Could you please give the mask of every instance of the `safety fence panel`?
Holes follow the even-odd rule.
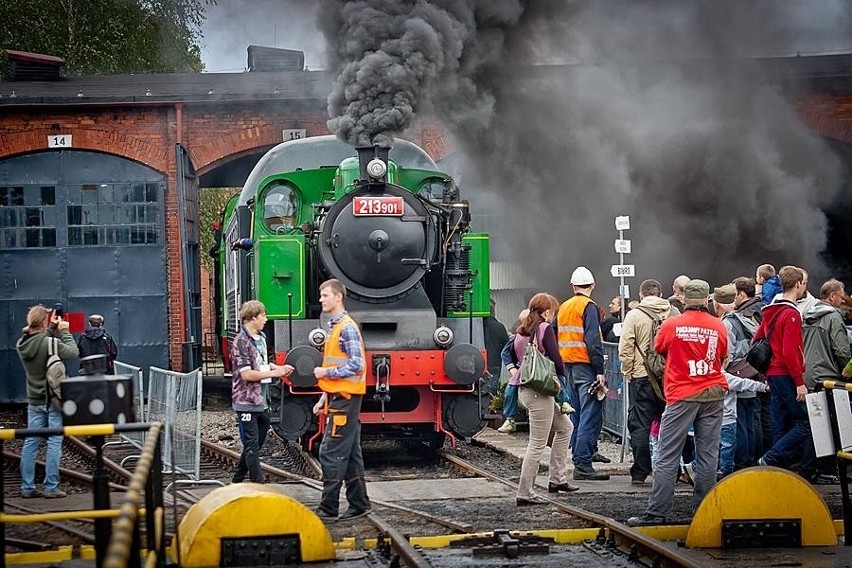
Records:
[[[145,423],[145,410],[144,385],[142,373],[142,368],[138,367],[119,361],[114,361],[115,375],[128,375],[132,377],[134,407],[136,414],[136,422]],[[142,431],[136,432],[127,432],[120,434],[120,438],[139,449],[144,446],[146,432]]]
[[[200,475],[202,374],[200,368],[188,373],[179,373],[150,366],[147,419],[152,422],[159,421],[166,426],[164,439],[163,458],[164,468],[169,472],[174,472],[198,480]]]
[[[605,375],[609,391],[603,407],[603,429],[616,436],[620,437],[622,441],[627,441],[627,431],[626,427],[629,392],[620,369],[620,361],[618,355],[618,343],[603,342],[603,348],[605,363]]]

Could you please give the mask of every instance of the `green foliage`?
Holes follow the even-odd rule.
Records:
[[[214,0],[1,0],[0,5],[0,47],[64,57],[66,74],[110,74],[156,72],[189,72],[202,70],[199,41],[201,37],[200,27],[204,17],[204,4]]]
[[[241,188],[201,188],[199,198],[199,233],[201,257],[201,265],[211,271],[217,261],[207,253],[214,247],[214,231],[213,226],[215,221],[220,220],[226,204],[231,196],[239,192]]]

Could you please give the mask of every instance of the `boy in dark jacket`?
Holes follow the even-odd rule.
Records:
[[[107,356],[107,370],[108,374],[114,374],[114,362],[117,358],[118,350],[114,340],[103,328],[104,320],[103,316],[96,314],[92,314],[88,319],[90,327],[78,340],[77,345],[80,357],[86,357],[91,355],[102,354]]]

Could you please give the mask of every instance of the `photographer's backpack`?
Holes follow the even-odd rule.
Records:
[[[55,410],[61,410],[62,406],[61,393],[61,381],[67,376],[64,362],[60,358],[58,354],[58,338],[48,337],[48,357],[46,367],[46,390],[48,402]]]
[[[662,324],[663,320],[641,306],[636,308],[652,320],[650,339],[650,343],[647,352],[643,352],[636,341],[636,347],[643,359],[645,369],[654,392],[658,399],[665,401],[663,385],[663,380],[665,368],[665,357],[656,351],[654,347],[656,336]]]

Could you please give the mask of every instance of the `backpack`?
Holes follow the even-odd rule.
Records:
[[[665,369],[665,357],[655,351],[654,347],[656,336],[662,324],[663,320],[651,312],[638,305],[636,308],[652,320],[650,340],[649,348],[647,353],[643,352],[634,338],[635,345],[643,359],[644,366],[650,382],[655,394],[661,401],[665,401],[665,397],[663,393],[663,380]]]
[[[48,341],[48,357],[46,367],[46,384],[47,400],[54,410],[61,410],[62,406],[61,391],[61,381],[67,377],[65,364],[58,354],[58,339],[49,336]]]
[[[731,374],[742,378],[753,379],[759,375],[758,371],[752,367],[746,359],[746,356],[742,356],[729,364],[726,371]],[[727,318],[733,319],[734,325],[739,326],[744,338],[750,343],[752,341],[758,325],[752,318],[748,318],[733,311]],[[732,349],[736,346],[729,346]]]

